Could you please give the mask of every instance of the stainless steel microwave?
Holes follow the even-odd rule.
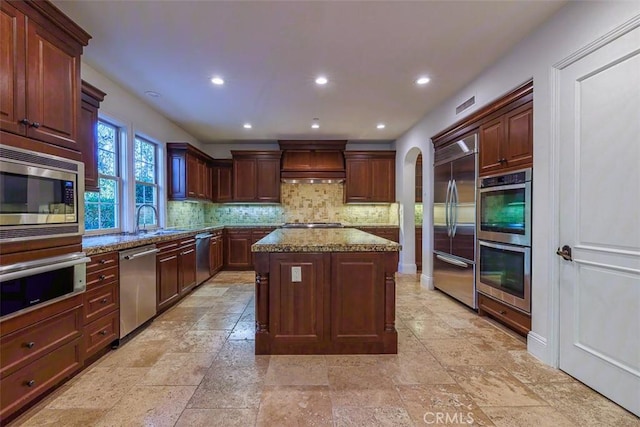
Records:
[[[24,150],[18,148],[0,145],[0,243],[43,238],[82,235],[84,231],[84,206],[81,201],[84,193],[84,163],[51,155]]]

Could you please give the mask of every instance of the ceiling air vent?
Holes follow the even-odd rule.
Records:
[[[456,115],[460,113],[470,107],[475,104],[475,96],[473,96],[458,106],[456,108]]]

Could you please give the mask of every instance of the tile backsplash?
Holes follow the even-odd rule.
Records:
[[[397,225],[399,221],[398,204],[344,204],[343,199],[344,184],[288,184],[282,183],[281,188],[281,204],[217,204],[207,203],[169,202],[168,217],[168,226],[172,227],[187,226],[193,221],[214,224],[262,224],[292,222],[338,222],[346,224],[388,224]]]

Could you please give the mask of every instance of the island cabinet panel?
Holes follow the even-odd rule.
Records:
[[[374,253],[334,253],[331,260],[332,264],[331,291],[332,341],[336,343],[342,342],[346,343],[381,342],[384,329],[384,297],[385,287],[380,285],[384,282],[384,265],[380,263],[380,257]]]
[[[330,259],[328,254],[278,254],[271,257],[270,266],[272,285],[269,290],[270,311],[269,328],[273,336],[273,345],[284,349],[298,347],[311,343],[322,345],[325,338],[325,319],[328,306],[328,280],[330,273]]]
[[[256,354],[372,354],[397,353],[397,333],[395,329],[395,285],[394,274],[397,268],[398,252],[254,252],[256,276]]]

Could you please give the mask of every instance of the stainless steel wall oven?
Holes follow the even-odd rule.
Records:
[[[73,236],[83,235],[84,230],[84,163],[46,154],[33,152],[12,147],[0,145],[0,243],[52,237]]]

